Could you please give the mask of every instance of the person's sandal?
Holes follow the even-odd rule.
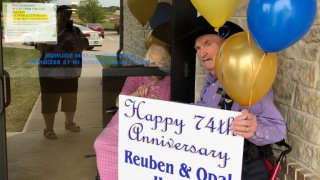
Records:
[[[58,138],[54,131],[52,130],[48,130],[44,129],[43,134],[47,139],[57,139]]]
[[[71,123],[69,124],[65,123],[65,129],[68,130],[72,132],[80,132],[80,126],[76,125],[76,123]]]

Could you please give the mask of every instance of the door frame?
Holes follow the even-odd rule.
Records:
[[[0,29],[0,82],[0,109],[0,179],[7,180],[8,178],[8,170],[7,151],[7,141],[6,132],[5,113],[5,107],[4,88],[4,78],[3,59],[3,52],[2,39],[3,35],[2,33],[2,29]],[[0,5],[0,13],[1,15],[2,13],[2,2]],[[2,18],[0,14],[0,21],[1,22],[2,22]]]
[[[197,12],[190,0],[172,0],[172,37],[171,41],[172,45],[171,50],[171,59],[172,57],[171,66],[171,100],[174,101],[188,103],[194,103],[195,79],[195,52],[189,47],[185,47],[181,42],[180,37],[188,32],[197,18]]]

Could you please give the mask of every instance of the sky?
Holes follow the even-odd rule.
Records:
[[[103,7],[115,6],[119,6],[120,8],[120,0],[99,0]]]
[[[104,7],[115,6],[120,6],[120,0],[99,0],[100,4]],[[66,4],[64,5],[68,5],[72,4],[72,2],[76,3],[82,0],[54,0],[52,1],[59,5]]]

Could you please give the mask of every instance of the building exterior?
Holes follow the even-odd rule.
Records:
[[[320,4],[320,0],[317,0],[318,5],[317,16],[315,21],[309,32],[298,42],[292,46],[278,53],[278,60],[279,66],[277,76],[273,86],[275,94],[275,102],[281,113],[285,118],[288,130],[286,138],[286,141],[292,146],[293,150],[287,159],[285,168],[282,172],[282,179],[286,179],[291,180],[296,179],[301,180],[305,179],[312,180],[320,179],[320,83],[319,74],[320,76],[320,38],[319,34],[320,30],[320,12],[319,8]],[[151,30],[149,26],[142,27],[129,11],[127,4],[127,0],[123,0],[124,12],[124,53],[133,54],[138,54],[142,58],[145,51],[145,38],[148,32]],[[238,8],[234,15],[229,20],[235,22],[247,30],[247,24],[246,13],[248,0],[245,0]],[[196,64],[195,100],[198,98],[206,72],[201,68],[199,64]],[[167,2],[171,3],[171,1],[158,1],[161,2]]]

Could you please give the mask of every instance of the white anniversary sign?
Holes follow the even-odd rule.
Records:
[[[241,180],[243,146],[243,138],[232,134],[230,126],[236,116],[241,113],[192,105],[165,101],[134,97],[121,95],[119,103],[119,150],[118,154],[119,168],[119,180],[134,180],[138,179],[149,180],[176,180],[180,179],[203,180]]]

